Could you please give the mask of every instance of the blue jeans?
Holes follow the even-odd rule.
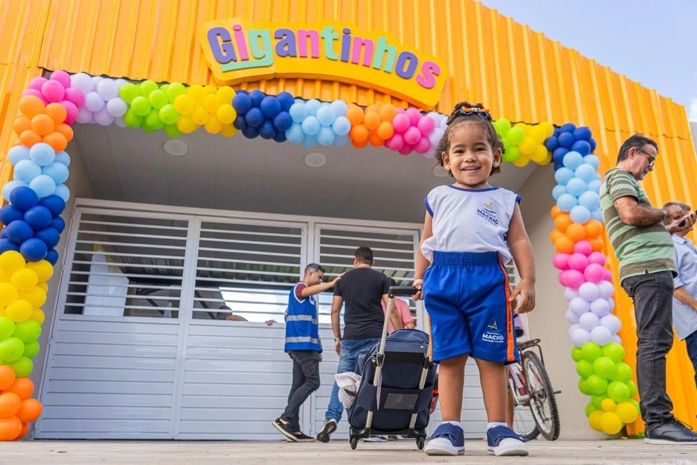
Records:
[[[336,373],[351,372],[356,372],[356,364],[359,353],[368,350],[381,340],[378,338],[371,338],[367,339],[342,340],[339,361]],[[339,388],[335,381],[333,386],[328,407],[325,416],[326,420],[334,419],[338,423],[342,416],[343,410],[343,406],[339,400],[338,396]]]
[[[688,354],[693,366],[695,373],[695,384],[697,387],[697,331],[696,331],[685,338]]]

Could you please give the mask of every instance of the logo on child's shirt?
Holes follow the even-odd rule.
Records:
[[[478,216],[482,217],[489,222],[494,225],[498,225],[499,222],[496,210],[494,208],[493,202],[483,203],[483,208],[477,208],[476,212]]]
[[[482,334],[482,341],[496,344],[500,344],[504,343],[504,337],[498,329],[497,322],[495,321],[487,326],[488,330]]]

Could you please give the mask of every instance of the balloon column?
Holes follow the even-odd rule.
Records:
[[[618,335],[622,322],[611,312],[614,306],[612,276],[606,265],[605,246],[603,238],[604,229],[599,197],[600,177],[597,171],[599,160],[593,153],[595,143],[588,128],[565,124],[545,140],[545,146],[554,156],[556,185],[552,193],[556,203],[552,213],[555,228],[550,237],[556,249],[552,264],[560,270],[559,281],[564,286],[568,307],[565,315],[570,324],[569,335],[573,344],[572,355],[580,377],[579,390],[592,398],[586,408],[589,424],[593,429],[610,434],[617,434],[625,424],[635,422],[639,415],[638,403],[633,399],[637,389],[632,380],[632,369],[623,360],[625,354]]]
[[[60,216],[71,193],[65,184],[69,174],[70,155],[64,150],[74,135],[70,125],[79,120],[87,121],[89,111],[89,121],[105,122],[97,111],[85,110],[88,101],[80,87],[90,86],[90,103],[103,98],[101,93],[94,92],[94,81],[88,76],[74,80],[64,71],[54,71],[48,79],[41,77],[34,78],[19,101],[20,116],[16,119],[14,128],[20,143],[9,150],[8,159],[14,166],[13,179],[3,186],[2,195],[10,203],[0,208],[0,219],[3,225],[0,235],[0,440],[17,440],[28,433],[29,423],[41,416],[42,404],[32,397],[34,386],[29,376],[33,369],[33,359],[40,351],[38,340],[45,317],[42,307],[46,300],[47,282],[53,274],[53,265],[59,260],[55,248],[66,225]]]

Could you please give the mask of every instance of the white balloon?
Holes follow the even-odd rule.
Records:
[[[85,124],[93,122],[93,113],[89,110],[87,108],[81,107],[78,111],[75,122],[76,121],[78,123]]]
[[[84,94],[90,93],[93,89],[93,83],[91,77],[85,73],[78,73],[70,76],[71,83],[71,87],[77,88],[79,90]]]
[[[564,294],[565,298],[569,301],[571,301],[573,298],[578,297],[578,293],[572,289],[570,288],[565,288]]]
[[[120,98],[116,97],[109,100],[106,104],[106,109],[111,116],[115,118],[122,117],[126,112],[128,108],[126,102]]]
[[[597,326],[591,331],[590,336],[592,341],[601,346],[605,345],[613,341],[613,335],[608,329],[603,326]]]
[[[569,303],[569,310],[575,314],[575,315],[579,316],[589,311],[590,307],[589,303],[581,297],[574,297]]]
[[[126,128],[127,126],[122,117],[116,117],[118,118],[114,118],[114,122],[118,127],[122,128]]]
[[[600,298],[593,301],[590,305],[590,310],[599,317],[601,318],[610,313],[611,309],[607,299]]]
[[[102,126],[107,126],[112,124],[114,119],[113,116],[110,115],[106,109],[104,109],[100,111],[96,113],[95,112],[94,118],[97,123]]]
[[[579,324],[584,330],[591,331],[600,324],[600,320],[597,315],[592,312],[588,312],[579,316]]]
[[[102,79],[97,85],[97,93],[101,96],[103,100],[107,101],[114,98],[118,96],[118,89],[114,80],[112,79]]]
[[[609,314],[601,318],[600,323],[606,328],[613,334],[617,334],[621,327],[621,322],[619,318],[612,314]]]
[[[579,288],[578,292],[580,297],[589,302],[596,300],[600,296],[598,288],[596,284],[589,282],[584,282]]]
[[[614,293],[614,287],[612,283],[608,281],[603,280],[596,285],[598,285],[598,289],[602,297],[607,299],[611,298]]]
[[[575,314],[569,309],[565,312],[565,317],[568,322],[572,324],[577,324],[578,322],[578,316]]]
[[[580,347],[591,340],[591,337],[588,331],[584,330],[583,328],[577,327],[570,336],[572,342],[575,346]]]
[[[89,92],[85,97],[85,108],[94,113],[101,111],[104,107],[105,103],[101,96],[96,92]]]

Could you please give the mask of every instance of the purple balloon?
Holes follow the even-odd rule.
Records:
[[[571,341],[576,347],[580,347],[591,340],[591,337],[588,331],[584,330],[583,328],[577,327],[570,335]]]
[[[613,334],[617,334],[621,327],[621,322],[617,316],[609,314],[601,318],[600,323],[606,328]]]
[[[602,326],[596,326],[590,333],[591,340],[597,344],[601,346],[605,345],[613,341],[613,335],[606,327]]]
[[[599,292],[598,287],[596,284],[589,282],[585,282],[579,286],[579,296],[588,302],[592,302],[600,297]]]
[[[581,327],[588,331],[592,331],[592,330],[601,323],[599,317],[592,312],[587,312],[579,316],[578,320]]]
[[[605,298],[606,299],[610,299],[614,293],[614,287],[610,281],[608,280],[604,280],[599,283],[598,282],[598,287],[601,297]]]
[[[590,308],[589,303],[580,297],[574,297],[569,303],[569,310],[573,313],[578,317],[587,312]]]
[[[601,298],[599,298],[590,303],[590,311],[600,317],[603,317],[611,312],[611,307],[608,300]]]

